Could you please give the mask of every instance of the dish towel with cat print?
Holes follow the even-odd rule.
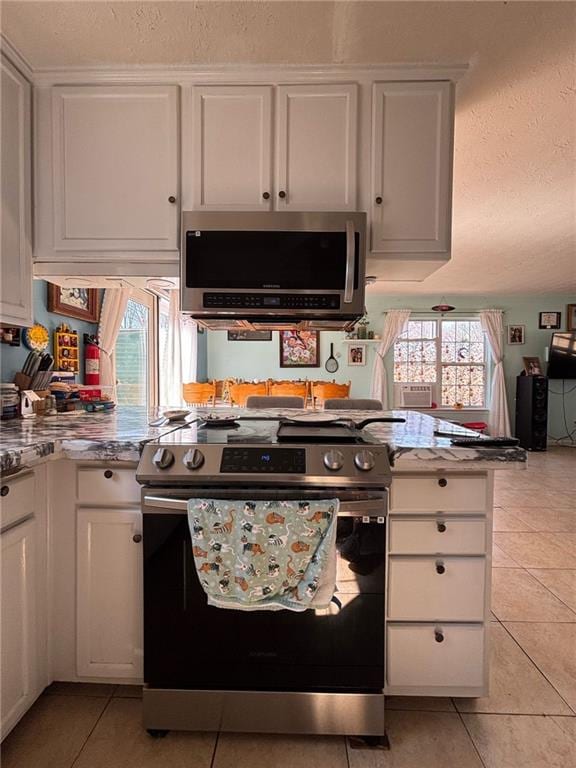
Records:
[[[316,501],[265,501],[205,499],[193,498],[188,501],[188,516],[194,560],[197,573],[210,605],[241,610],[282,610],[304,611],[308,608],[327,608],[334,594],[336,578],[336,530],[339,499],[331,499]]]

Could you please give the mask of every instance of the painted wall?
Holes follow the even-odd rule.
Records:
[[[367,366],[347,366],[348,345],[343,343],[344,333],[320,333],[321,363],[320,368],[289,369],[279,368],[279,336],[274,332],[272,342],[228,342],[226,332],[208,331],[207,336],[207,378],[239,377],[244,379],[293,378],[335,378],[339,382],[351,381],[353,397],[368,397],[376,346],[368,345]],[[514,424],[514,402],[516,377],[522,369],[522,356],[539,356],[544,363],[546,346],[550,343],[551,331],[538,330],[538,312],[543,311],[562,311],[562,329],[566,322],[566,304],[576,302],[576,296],[569,293],[537,296],[488,296],[472,295],[444,296],[447,301],[464,311],[473,311],[488,308],[498,308],[505,311],[505,324],[524,324],[526,328],[526,343],[522,345],[504,345],[504,364],[511,420]],[[416,312],[429,310],[431,306],[439,301],[440,296],[386,296],[370,292],[367,297],[367,311],[371,329],[380,332],[385,310],[396,308],[409,308]],[[550,386],[549,413],[549,434],[555,437],[566,435],[562,397],[562,381],[553,381]],[[569,430],[574,429],[576,417],[576,388],[576,382],[566,382],[564,403]],[[329,375],[323,367],[328,355],[331,341],[341,369],[333,376]],[[388,372],[389,398],[392,403],[392,354],[388,353],[385,363]],[[470,412],[466,412],[465,418],[475,418]],[[462,414],[456,413],[455,417],[462,418]]]
[[[51,336],[50,343],[47,350],[51,355],[53,351],[53,343],[52,332],[63,322],[67,323],[71,328],[79,333],[80,351],[80,377],[77,377],[77,381],[82,382],[84,374],[83,347],[83,333],[95,334],[97,330],[97,324],[89,323],[49,312],[47,306],[47,282],[35,279],[33,287],[34,320],[47,328]],[[30,350],[22,342],[20,347],[11,347],[5,344],[0,344],[0,359],[1,381],[6,382],[11,382],[15,373],[20,370]]]

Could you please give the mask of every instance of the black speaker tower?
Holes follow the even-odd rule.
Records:
[[[548,380],[546,376],[535,376],[521,375],[517,377],[516,394],[516,404],[515,433],[522,447],[528,450],[539,451],[546,451],[547,443]]]

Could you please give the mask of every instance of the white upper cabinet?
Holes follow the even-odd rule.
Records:
[[[372,171],[372,192],[371,211],[372,225],[371,250],[375,252],[402,254],[422,254],[445,253],[450,250],[453,136],[453,85],[447,81],[376,83],[373,88]]]
[[[357,206],[357,84],[326,85],[307,85],[279,86],[277,90],[277,104],[276,209],[303,211],[310,210],[355,210]]]
[[[272,88],[268,86],[209,86],[193,88],[193,162],[194,170],[192,184],[195,209],[214,210],[270,210],[272,201],[271,154],[272,126]]]
[[[332,85],[314,84],[310,85],[276,86],[237,85],[227,86],[194,86],[192,97],[192,137],[191,174],[192,204],[195,209],[220,210],[355,210],[357,203],[357,84]],[[276,95],[276,112],[273,116],[273,99]]]
[[[52,89],[53,249],[61,260],[70,252],[151,252],[175,251],[178,247],[179,200],[178,147],[179,125],[178,86],[61,86]]]
[[[31,132],[30,117],[31,93],[30,84],[2,54],[1,61],[1,231],[0,274],[0,323],[26,325],[32,325],[32,256],[31,233]]]

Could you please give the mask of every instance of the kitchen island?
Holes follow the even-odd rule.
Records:
[[[49,458],[65,458],[108,461],[138,461],[142,442],[153,440],[182,426],[181,421],[161,426],[150,426],[161,414],[162,409],[147,409],[134,407],[122,407],[111,413],[93,414],[86,413],[3,422],[0,443],[0,470],[4,472],[35,465]],[[456,432],[464,436],[476,434],[460,426],[414,411],[352,411],[342,410],[329,413],[358,423],[364,419],[391,416],[405,418],[405,423],[373,424],[365,428],[377,441],[388,445],[393,467],[414,467],[424,461],[430,467],[449,462],[450,466],[460,463],[468,468],[503,469],[524,469],[527,454],[522,448],[456,448],[451,446],[449,438],[434,436],[436,430]],[[262,419],[313,413],[309,410],[281,409],[197,408],[190,411],[189,421],[215,412],[220,416],[228,416]]]
[[[137,682],[142,681],[142,522],[139,485],[135,482],[135,469],[143,443],[168,434],[180,424],[150,426],[159,412],[120,407],[115,413],[13,421],[3,424],[0,454],[2,473],[3,584],[19,585],[2,596],[2,605],[12,618],[7,646],[14,649],[15,658],[2,657],[2,678],[7,690],[16,692],[3,711],[3,733],[9,731],[50,681]],[[448,438],[434,436],[435,429],[468,434],[465,429],[416,412],[341,411],[333,413],[357,422],[382,415],[406,418],[404,423],[369,424],[365,429],[372,441],[387,445],[393,470],[386,538],[386,692],[391,695],[479,696],[487,693],[489,667],[490,583],[492,536],[493,472],[500,470],[523,470],[527,456],[521,448],[453,448]],[[269,420],[300,411],[217,409],[218,414]],[[214,409],[197,409],[189,418],[202,418]]]

